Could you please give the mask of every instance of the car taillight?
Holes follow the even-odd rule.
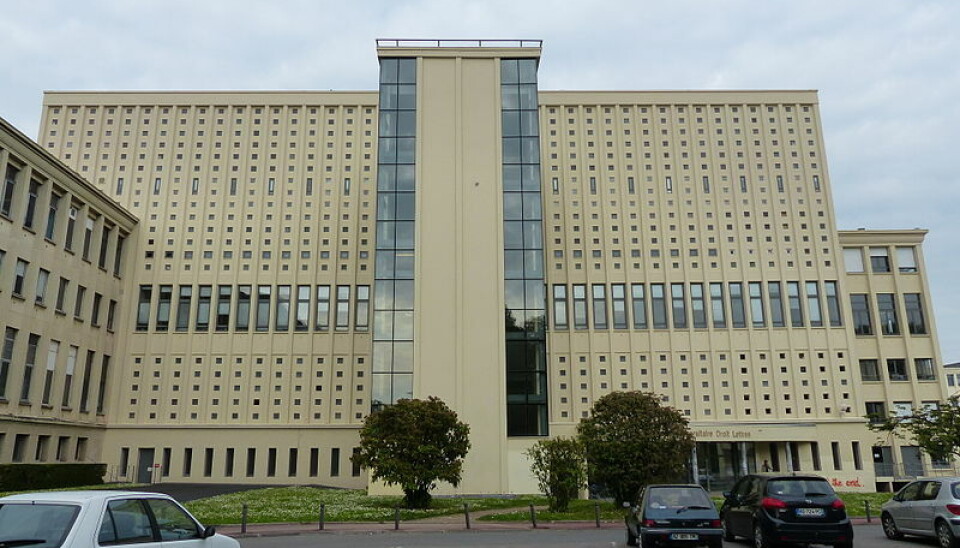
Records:
[[[784,501],[775,498],[769,497],[764,497],[761,501],[761,506],[765,509],[770,510],[774,510],[785,509],[788,507]]]
[[[841,499],[837,498],[832,502],[831,507],[831,508],[839,510],[844,509],[845,509],[845,505],[843,501]]]
[[[951,513],[955,515],[960,515],[960,505],[954,504],[948,504],[947,506],[946,504],[946,509]]]
[[[656,524],[654,520],[648,519],[643,521],[643,526],[646,527],[655,527]]]
[[[710,521],[710,525],[709,526],[713,528],[721,528],[722,524],[721,520],[717,519],[715,519]]]

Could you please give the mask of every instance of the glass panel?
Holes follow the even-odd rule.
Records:
[[[507,192],[503,194],[504,206],[504,220],[518,220],[523,218],[523,194],[515,192]]]
[[[517,191],[521,189],[521,184],[522,170],[520,165],[504,165],[502,170],[503,182],[503,187],[505,191]]]
[[[524,224],[524,248],[529,249],[541,249],[543,240],[542,235],[542,223],[539,221],[526,221]],[[530,277],[530,273],[528,271],[528,277]]]
[[[516,137],[520,135],[520,111],[502,111],[502,129],[504,137]]]
[[[501,61],[501,84],[516,84],[520,82],[519,73],[518,60],[514,59],[506,59]]]

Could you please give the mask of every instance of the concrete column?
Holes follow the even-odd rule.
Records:
[[[698,455],[697,448],[695,443],[691,452],[692,466],[691,466],[693,477],[693,483],[699,484],[699,478]]]
[[[785,454],[785,458],[784,460],[786,464],[785,469],[786,472],[793,472],[795,469],[793,464],[792,455],[792,442],[784,442]]]
[[[747,442],[739,442],[740,452],[740,461],[741,475],[747,475],[749,472],[747,453]]]

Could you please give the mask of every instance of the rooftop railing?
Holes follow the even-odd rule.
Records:
[[[486,47],[509,48],[542,48],[542,40],[534,39],[376,39],[377,48],[481,48]]]

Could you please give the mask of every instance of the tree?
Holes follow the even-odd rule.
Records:
[[[456,413],[437,397],[431,397],[427,400],[403,399],[367,416],[360,431],[360,449],[352,458],[352,462],[368,469],[374,480],[381,480],[388,485],[399,485],[404,493],[404,503],[409,508],[428,508],[432,499],[430,492],[440,480],[456,486],[460,483],[464,458],[470,448],[469,426],[459,421]]]
[[[661,398],[655,394],[635,391],[609,393],[595,402],[590,417],[581,421],[578,427],[580,438],[585,447],[590,481],[604,485],[613,495],[618,505],[626,501],[634,502],[644,484],[675,481],[684,475],[696,441],[689,430],[687,421],[677,409],[661,405]]]
[[[586,467],[584,447],[576,438],[561,438],[541,440],[524,453],[532,460],[531,469],[538,482],[539,488],[548,498],[550,512],[568,512],[570,501],[577,498],[579,490],[584,486],[586,479]]]
[[[874,415],[866,416],[871,422],[867,427],[878,432],[888,432],[903,439],[909,439],[926,452],[935,460],[947,460],[951,457],[960,458],[960,400],[960,396],[951,396],[947,402],[936,406],[916,408],[910,414],[881,417]]]

